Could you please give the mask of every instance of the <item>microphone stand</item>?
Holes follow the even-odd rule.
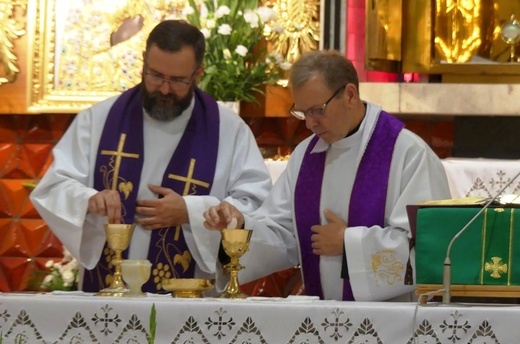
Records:
[[[449,304],[451,300],[451,262],[450,255],[452,246],[454,243],[467,228],[497,199],[505,190],[508,187],[520,176],[520,171],[501,189],[498,192],[492,199],[488,201],[474,217],[453,237],[448,246],[444,262],[443,275],[443,292],[442,303]]]

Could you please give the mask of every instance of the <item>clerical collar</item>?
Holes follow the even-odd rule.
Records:
[[[360,129],[361,125],[365,118],[367,110],[367,105],[364,101],[363,104],[365,105],[365,109],[364,114],[362,119],[357,126],[346,135],[345,138],[349,137],[356,133]]]

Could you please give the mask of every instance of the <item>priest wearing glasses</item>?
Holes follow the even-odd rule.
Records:
[[[245,268],[240,275],[241,283],[292,266],[300,265],[306,294],[332,300],[361,301],[408,301],[412,300],[414,252],[410,248],[411,232],[405,206],[431,200],[450,198],[446,175],[440,160],[424,141],[404,127],[403,123],[376,105],[364,101],[360,98],[358,76],[351,62],[337,51],[315,51],[303,55],[292,67],[289,80],[294,101],[290,114],[303,121],[313,134],[296,147],[290,158],[288,165],[259,209],[247,215],[226,201],[205,211],[206,225],[209,229],[222,228],[235,217],[239,226],[253,230],[249,252],[240,259]]]
[[[249,213],[261,204],[271,187],[271,180],[255,139],[246,123],[234,111],[218,105],[212,97],[196,87],[203,71],[202,63],[205,50],[205,37],[196,27],[184,21],[166,20],[157,25],[150,33],[143,56],[144,63],[141,83],[120,95],[101,102],[79,113],[63,137],[53,150],[54,161],[31,195],[32,202],[49,227],[84,267],[80,288],[85,291],[96,292],[109,286],[112,272],[110,251],[105,245],[104,223],[136,224],[129,249],[123,253],[123,258],[136,259],[148,259],[152,264],[151,277],[142,289],[146,292],[163,292],[161,283],[164,278],[214,278],[218,266],[217,256],[220,243],[220,233],[208,231],[203,225],[203,211],[224,199],[244,213]]]

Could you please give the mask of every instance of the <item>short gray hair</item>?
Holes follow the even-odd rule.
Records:
[[[349,83],[354,84],[359,91],[359,81],[357,73],[351,61],[337,51],[331,50],[321,50],[319,51],[313,51],[303,54],[298,61],[294,63],[290,71],[289,82],[290,87],[294,88],[298,88],[304,85],[308,80],[317,75],[321,75],[327,87],[332,91],[334,91],[343,86]]]

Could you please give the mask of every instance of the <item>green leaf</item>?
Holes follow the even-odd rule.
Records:
[[[155,343],[156,329],[156,311],[155,304],[153,304],[151,310],[149,321],[149,329],[150,327],[148,339],[148,344],[153,344]]]

